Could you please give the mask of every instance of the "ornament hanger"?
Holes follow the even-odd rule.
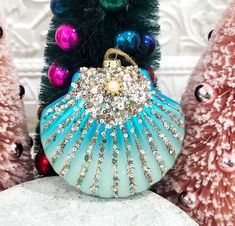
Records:
[[[108,65],[107,64],[107,62],[110,66],[110,62],[115,61],[119,61],[118,65],[119,63],[120,65],[120,61],[118,60],[118,56],[121,56],[122,57],[128,62],[132,65],[135,66],[137,66],[136,62],[127,54],[122,51],[118,49],[113,48],[109,48],[111,49],[108,49],[104,57],[104,66]],[[112,56],[114,55],[115,57],[113,58]]]

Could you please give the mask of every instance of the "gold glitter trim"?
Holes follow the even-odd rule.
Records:
[[[78,150],[81,144],[89,130],[89,129],[93,122],[93,120],[88,120],[88,124],[87,122],[84,128],[82,128],[82,134],[81,136],[75,144],[72,149],[72,152],[71,153],[67,155],[67,159],[68,159],[62,169],[60,173],[60,176],[65,176],[70,169],[72,161],[76,154],[76,153]]]
[[[92,161],[92,151],[96,144],[96,143],[100,128],[100,124],[99,124],[96,129],[95,133],[91,140],[91,144],[89,146],[87,150],[84,158],[84,162],[80,172],[79,178],[78,178],[76,186],[78,190],[79,189],[80,189],[82,183],[88,171],[90,165]]]
[[[158,94],[155,92],[154,96],[159,99],[164,103],[162,104],[165,104],[174,109],[180,113],[183,114],[182,109],[178,107],[177,107],[174,105],[170,103],[163,98]]]
[[[76,109],[73,114],[66,119],[65,122],[61,123],[58,125],[58,129],[57,131],[53,133],[53,135],[48,138],[45,142],[45,145],[47,145],[53,141],[55,141],[57,136],[63,132],[64,132],[64,128],[69,125],[70,122],[74,121],[75,117],[79,114],[79,110],[80,110],[81,113],[81,110],[79,109]],[[81,116],[80,117],[81,119]]]
[[[155,104],[161,111],[166,113],[179,127],[184,128],[184,121],[177,118],[177,116],[165,108],[164,107],[164,106],[157,102],[158,101],[152,100],[152,104]],[[153,109],[152,107],[149,108]]]
[[[128,139],[128,135],[125,126],[122,129],[124,140],[126,148],[127,164],[127,175],[129,179],[130,183],[130,191],[132,195],[136,193],[135,174],[134,176],[134,173],[135,169],[134,164],[134,159],[132,155],[131,154],[131,148],[132,150],[131,144],[130,146]],[[131,133],[135,131],[131,129]]]
[[[118,158],[119,150],[117,144],[117,137],[116,139],[117,132],[115,128],[113,131],[113,132],[115,135],[113,137],[113,152],[112,156],[113,172],[113,186],[112,186],[114,197],[118,198],[119,197],[118,190],[119,183],[120,181],[119,182],[118,167]]]
[[[93,182],[90,188],[90,192],[91,191],[93,195],[95,195],[99,187],[98,188],[98,184],[102,171],[102,164],[104,160],[105,144],[107,142],[106,139],[106,129],[100,134],[102,135],[102,139],[100,147],[99,156],[98,164],[97,167],[95,175],[93,179]]]
[[[140,157],[142,168],[144,172],[144,174],[149,184],[152,184],[153,182],[152,176],[151,175],[151,171],[147,164],[147,157],[145,151],[142,146],[142,145],[138,139],[138,138],[135,132],[133,133],[135,140],[135,142],[137,146],[137,150],[139,151]],[[139,120],[138,123],[141,124],[142,122],[142,120]],[[131,120],[132,127],[134,128],[133,123]]]
[[[153,119],[149,117],[146,113],[147,112],[143,112],[144,115],[147,119],[151,125],[153,129],[157,134],[158,136],[163,142],[167,148],[170,154],[176,158],[177,156],[177,154],[175,148],[171,145],[169,140],[160,130],[153,122]]]
[[[158,151],[157,144],[155,140],[151,134],[151,132],[150,132],[148,127],[145,121],[146,120],[143,120],[146,127],[143,131],[143,132],[147,139],[150,145],[151,149],[151,150],[153,154],[156,158],[158,164],[161,171],[161,174],[164,176],[166,174],[167,170],[166,164],[165,163]]]
[[[152,106],[150,109],[151,110],[151,114],[161,121],[162,125],[168,130],[170,131],[175,138],[181,142],[183,141],[183,137],[179,134],[181,133],[178,133],[176,128],[168,123],[163,117],[163,116],[156,111]],[[148,114],[147,111],[146,114]]]

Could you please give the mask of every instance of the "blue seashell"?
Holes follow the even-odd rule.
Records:
[[[43,112],[41,118],[41,139],[44,150],[55,171],[70,184],[86,194],[93,195],[104,198],[119,197],[126,197],[146,190],[153,184],[159,181],[173,165],[181,149],[184,133],[184,118],[179,104],[163,95],[152,85],[150,76],[146,70],[142,70],[136,67],[121,67],[117,68],[83,68],[74,75],[69,92],[46,108]]]

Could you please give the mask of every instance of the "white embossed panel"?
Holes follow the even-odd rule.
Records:
[[[160,86],[163,92],[172,97],[179,100],[192,69],[206,44],[208,32],[212,30],[219,16],[228,2],[228,0],[160,0],[160,7],[161,11],[160,14],[161,18],[160,22],[162,27],[160,38],[160,42],[162,47],[162,55],[161,68],[158,73],[160,81]],[[36,122],[37,95],[39,90],[41,71],[43,64],[43,53],[48,26],[51,15],[49,7],[49,0],[0,0],[3,4],[7,23],[9,27],[11,42],[16,63],[22,82],[26,89],[26,95],[24,99],[26,106],[26,111],[29,118],[31,132]]]

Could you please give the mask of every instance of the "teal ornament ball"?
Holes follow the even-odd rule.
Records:
[[[115,45],[116,47],[121,50],[128,53],[137,51],[138,47],[139,49],[140,41],[140,36],[138,32],[134,31],[125,31],[120,33],[116,36]]]
[[[116,11],[120,10],[124,8],[128,5],[128,0],[100,0],[100,3],[102,7],[108,10],[112,11]]]
[[[82,68],[73,77],[70,89],[68,93],[44,109],[41,116],[41,140],[45,153],[53,168],[64,180],[84,193],[104,198],[121,197],[127,197],[146,190],[161,179],[173,165],[181,149],[184,133],[184,118],[180,105],[162,94],[153,86],[149,73],[145,70],[132,66],[130,67],[86,68]]]

